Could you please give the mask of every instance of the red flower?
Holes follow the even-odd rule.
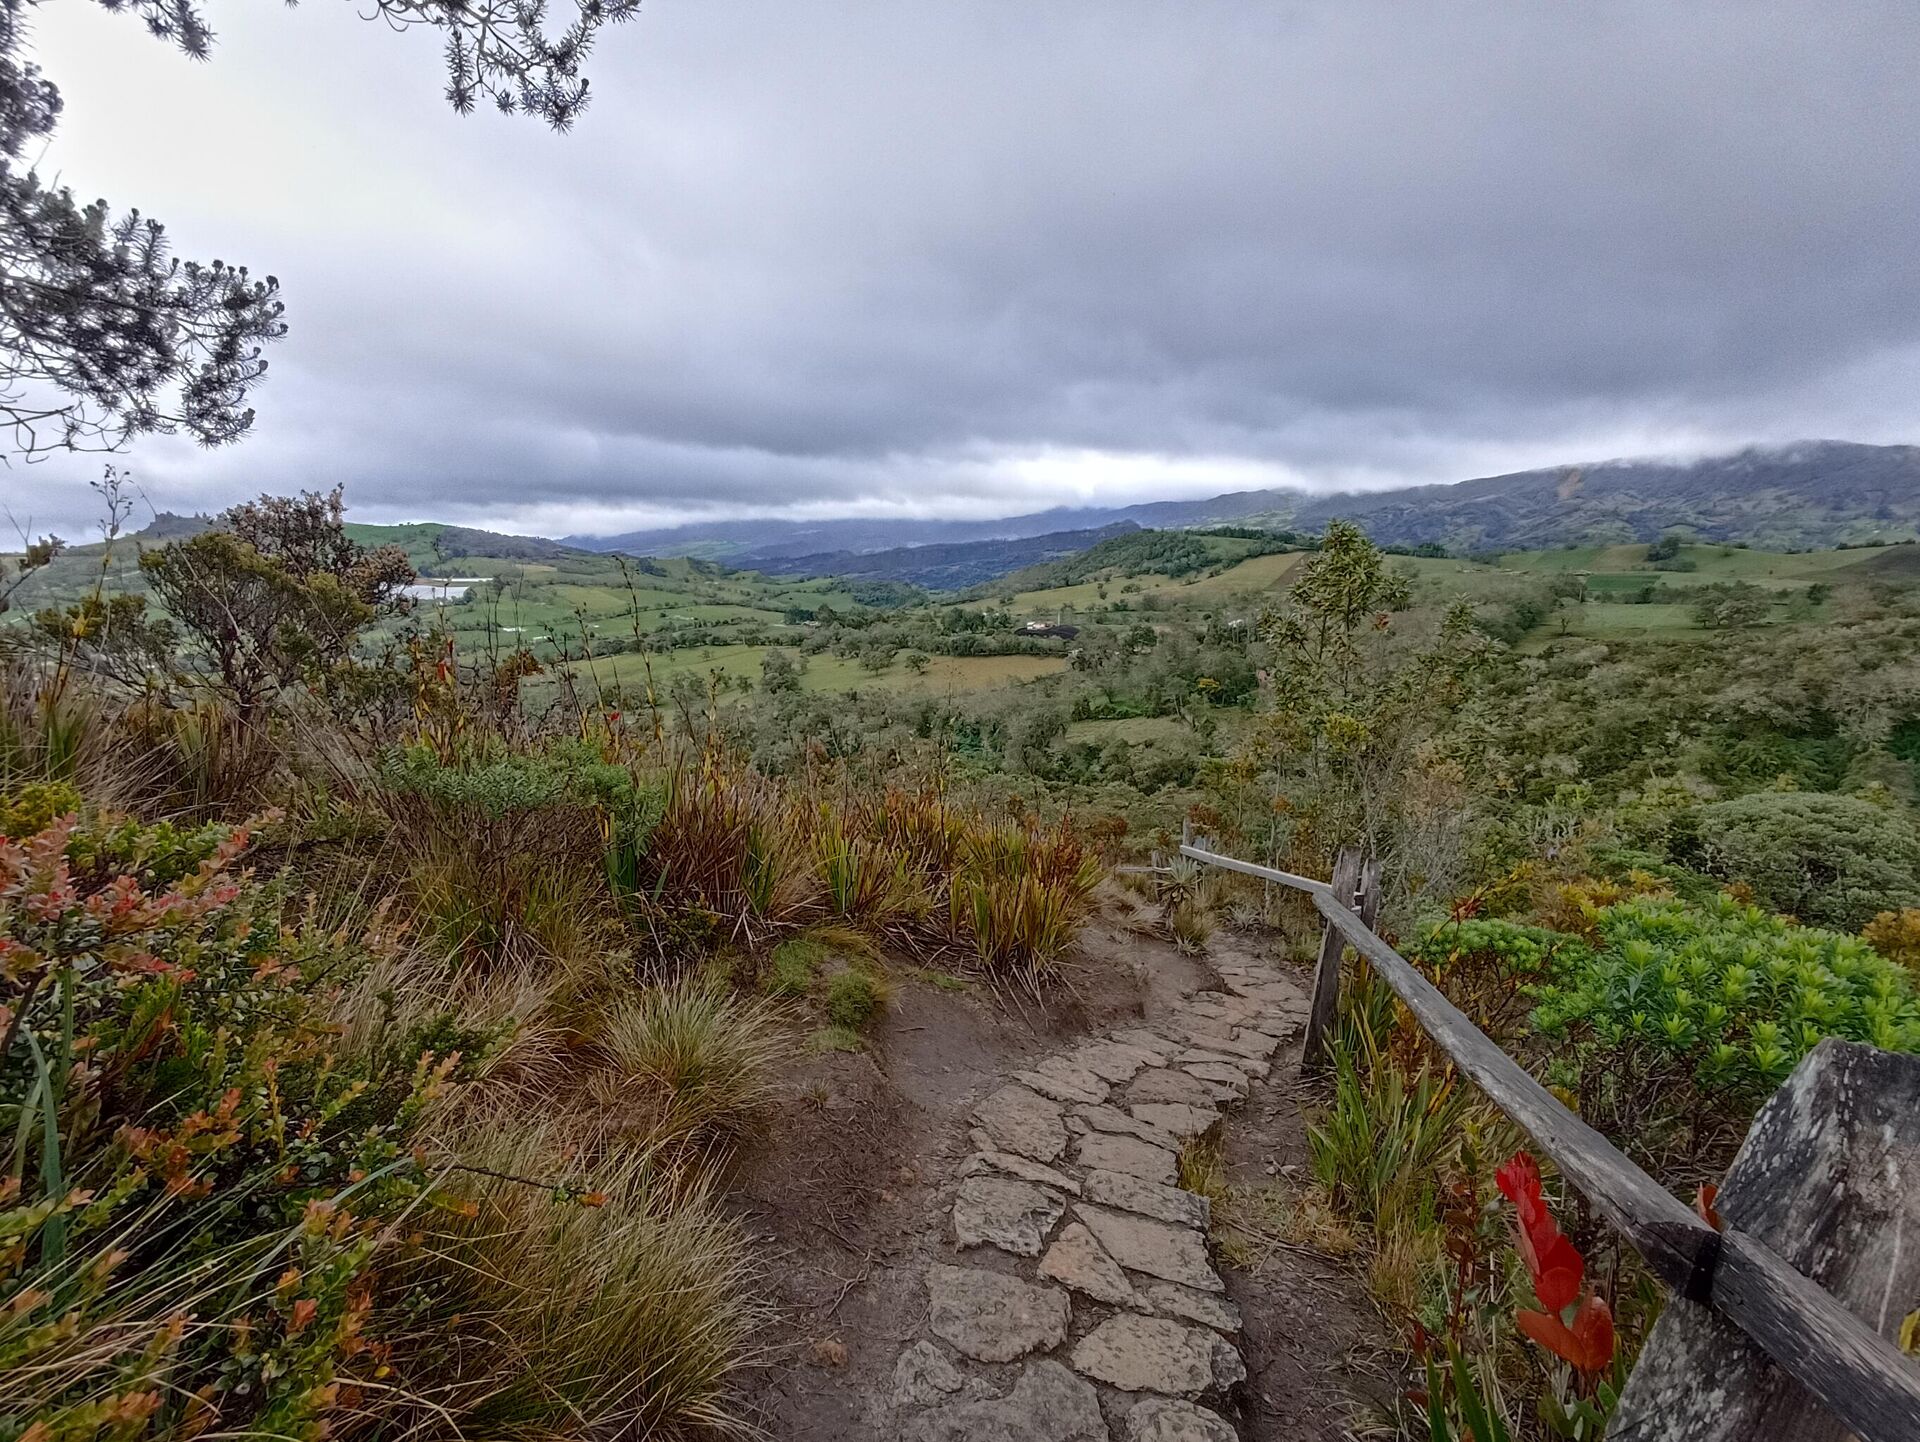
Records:
[[[1556,1315],[1528,1310],[1519,1311],[1515,1317],[1520,1330],[1537,1343],[1584,1373],[1603,1372],[1612,1362],[1615,1344],[1613,1322],[1606,1302],[1589,1293],[1583,1298],[1570,1327]]]
[[[1542,1193],[1540,1172],[1532,1157],[1521,1151],[1495,1173],[1499,1189],[1513,1202],[1518,1218],[1517,1245],[1541,1305],[1552,1312],[1558,1313],[1578,1299],[1585,1270],[1582,1256],[1563,1235],[1549,1213]]]

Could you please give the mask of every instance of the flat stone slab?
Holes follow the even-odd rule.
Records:
[[[1242,1327],[1242,1319],[1236,1305],[1223,1295],[1199,1291],[1167,1282],[1156,1281],[1136,1290],[1141,1304],[1150,1311],[1199,1323],[1225,1333],[1238,1333]]]
[[[1173,1396],[1198,1397],[1214,1387],[1214,1334],[1164,1318],[1122,1313],[1103,1322],[1075,1346],[1070,1357],[1072,1367],[1083,1375],[1127,1391],[1149,1391]]]
[[[929,1407],[953,1400],[972,1400],[991,1393],[984,1380],[968,1377],[936,1343],[924,1339],[905,1350],[897,1361],[893,1376],[894,1403],[897,1408]]]
[[[1197,1077],[1208,1092],[1211,1104],[1220,1107],[1233,1106],[1245,1099],[1249,1091],[1249,1082],[1243,1075],[1228,1083],[1216,1082]]]
[[[1238,1066],[1223,1061],[1182,1064],[1181,1070],[1186,1074],[1201,1080],[1237,1088],[1239,1095],[1245,1097],[1249,1087],[1247,1073]]]
[[[1128,1135],[1153,1145],[1178,1152],[1180,1144],[1178,1139],[1167,1133],[1144,1123],[1111,1106],[1083,1106],[1075,1108],[1072,1115],[1081,1119],[1097,1130],[1110,1133]]]
[[[1259,1001],[1223,994],[1216,996],[1199,996],[1189,1001],[1184,1009],[1187,1015],[1245,1023],[1260,1015],[1265,1009]]]
[[[966,1402],[941,1409],[918,1418],[902,1435],[910,1442],[1110,1442],[1111,1435],[1102,1416],[1096,1389],[1057,1362],[1041,1360],[1027,1364],[1011,1391],[1003,1398]]]
[[[951,1212],[956,1243],[962,1250],[988,1244],[1020,1256],[1039,1256],[1048,1235],[1064,1211],[1065,1203],[1060,1194],[1018,1179],[982,1176],[962,1181]]]
[[[1220,1064],[1236,1067],[1245,1074],[1256,1079],[1265,1079],[1271,1073],[1271,1063],[1263,1059],[1247,1057],[1214,1051],[1204,1048],[1190,1048],[1177,1055],[1173,1064],[1184,1067],[1205,1064]]]
[[[1068,1293],[1054,1286],[1038,1285],[978,1268],[935,1265],[928,1270],[929,1330],[970,1358],[990,1362],[1008,1362],[1035,1351],[1051,1350],[1066,1338],[1070,1316]]]
[[[1176,1153],[1129,1136],[1100,1132],[1091,1132],[1076,1139],[1075,1158],[1084,1168],[1124,1173],[1152,1182],[1170,1185],[1178,1175]]]
[[[1237,1435],[1232,1426],[1216,1413],[1186,1402],[1153,1398],[1138,1403],[1127,1412],[1123,1426],[1123,1442],[1237,1442]]]
[[[1232,1035],[1235,1024],[1224,1019],[1188,1014],[1171,1017],[1161,1025],[1169,1037],[1177,1037],[1192,1045],[1220,1048]]]
[[[1144,1067],[1162,1064],[1165,1059],[1164,1052],[1157,1049],[1153,1051],[1115,1041],[1091,1043],[1070,1054],[1068,1060],[1111,1084],[1125,1084]]]
[[[1111,1039],[1116,1042],[1145,1051],[1164,1060],[1168,1059],[1180,1049],[1178,1045],[1155,1032],[1140,1027],[1113,1032]]]
[[[1080,1194],[1081,1182],[1062,1171],[1014,1154],[990,1149],[973,1153],[964,1160],[959,1170],[959,1176],[963,1178],[996,1173],[1008,1175],[1074,1195]]]
[[[1126,1089],[1126,1099],[1129,1104],[1150,1103],[1176,1103],[1202,1108],[1212,1108],[1215,1098],[1205,1083],[1183,1071],[1156,1068],[1142,1073]]]
[[[1129,1106],[1129,1111],[1135,1119],[1184,1139],[1202,1135],[1220,1120],[1216,1111],[1179,1103],[1147,1103]]]
[[[1038,1267],[1039,1274],[1110,1305],[1135,1306],[1139,1301],[1123,1270],[1106,1252],[1082,1223],[1069,1224],[1047,1250]]]
[[[1205,1231],[1210,1223],[1210,1202],[1206,1197],[1174,1187],[1158,1184],[1131,1174],[1093,1169],[1089,1173],[1081,1190],[1086,1200],[1123,1210],[1142,1214],[1173,1224]]]
[[[1213,1271],[1202,1235],[1196,1231],[1134,1214],[1081,1203],[1073,1204],[1074,1218],[1084,1223],[1106,1252],[1126,1270],[1211,1292],[1224,1291],[1223,1283]]]
[[[1067,1135],[1059,1105],[1022,1086],[1008,1084],[993,1093],[976,1106],[974,1118],[997,1144],[997,1149],[1011,1152],[1044,1163],[1052,1162],[1065,1148]]]
[[[1234,1055],[1260,1060],[1268,1060],[1280,1044],[1280,1037],[1249,1028],[1239,1028],[1233,1037],[1224,1040],[1208,1039],[1203,1044],[1212,1049]]]
[[[1044,1063],[1037,1069],[1014,1071],[1011,1079],[1044,1096],[1060,1102],[1101,1103],[1108,1097],[1108,1085],[1090,1072]]]

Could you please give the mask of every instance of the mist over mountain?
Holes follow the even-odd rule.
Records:
[[[746,564],[804,559],[846,567],[844,553],[1034,537],[1130,524],[1154,529],[1236,523],[1316,531],[1336,517],[1357,520],[1381,544],[1437,542],[1458,550],[1540,547],[1579,542],[1650,540],[1671,529],[1780,549],[1920,535],[1920,447],[1818,440],[1685,461],[1642,459],[1559,466],[1458,482],[1376,492],[1322,495],[1278,488],[1111,508],[1061,508],[987,521],[903,520],[733,521],[565,540],[582,548],[662,555],[695,554]]]

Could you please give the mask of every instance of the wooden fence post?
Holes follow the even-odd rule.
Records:
[[[1329,922],[1324,931],[1316,969],[1315,982],[1304,1038],[1303,1067],[1315,1067],[1323,1062],[1328,1045],[1328,1035],[1337,1017],[1342,957],[1346,943],[1341,933]],[[1363,870],[1361,851],[1355,847],[1344,847],[1338,854],[1329,885],[1336,903],[1354,910]]]

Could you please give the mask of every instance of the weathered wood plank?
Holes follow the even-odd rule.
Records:
[[[1352,909],[1360,862],[1343,851],[1331,885],[1247,863],[1183,843],[1180,851],[1193,859],[1295,887],[1309,894],[1327,922],[1308,1037],[1325,1039],[1337,1001],[1340,943],[1351,944],[1399,996],[1428,1035],[1500,1110],[1521,1126],[1568,1180],[1677,1293],[1676,1309],[1703,1303],[1731,1320],[1864,1442],[1911,1442],[1920,1437],[1920,1373],[1883,1337],[1758,1239],[1732,1225],[1719,1233],[1643,1172],[1472,1024],[1431,982],[1371,930],[1372,912],[1364,918]],[[1707,1396],[1726,1396],[1714,1376],[1694,1379]],[[1377,880],[1360,901],[1377,903]],[[1797,1438],[1815,1435],[1792,1430],[1772,1435]],[[1903,1240],[1896,1227],[1895,1260]]]
[[[1760,1111],[1720,1190],[1718,1205],[1728,1228],[1713,1298],[1714,1309],[1679,1303],[1669,1307],[1650,1336],[1608,1429],[1619,1442],[1841,1442],[1853,1431],[1770,1356],[1812,1328],[1829,1335],[1824,1347],[1851,1355],[1853,1367],[1837,1376],[1813,1357],[1808,1363],[1857,1409],[1870,1406],[1902,1436],[1920,1436],[1920,1362],[1899,1358],[1890,1345],[1905,1315],[1920,1302],[1920,1059],[1830,1038],[1814,1049]]]
[[[1317,894],[1330,890],[1328,883],[1276,869],[1247,862],[1210,851],[1201,845],[1183,844],[1179,849],[1181,855],[1221,868],[1265,880],[1279,883],[1310,894]]]
[[[1315,982],[1304,1034],[1302,1066],[1310,1068],[1323,1064],[1328,1053],[1330,1032],[1337,1019],[1342,959],[1345,951],[1345,934],[1330,922],[1324,931],[1316,967]],[[1314,894],[1315,903],[1329,916],[1328,906],[1336,907],[1352,918],[1363,868],[1361,854],[1357,848],[1347,847],[1338,852],[1328,892]]]

